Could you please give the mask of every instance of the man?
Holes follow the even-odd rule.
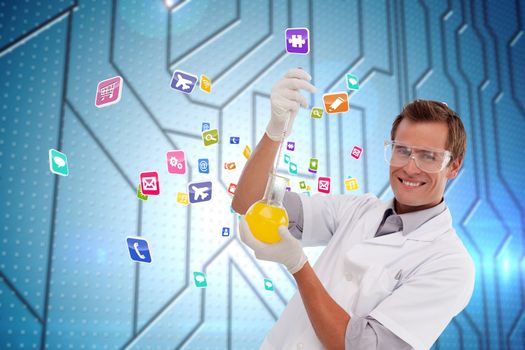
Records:
[[[255,239],[243,217],[240,223],[241,240],[253,249],[257,258],[284,264],[296,280],[299,292],[294,295],[262,345],[261,349],[344,349],[429,349],[454,316],[466,308],[473,291],[475,271],[472,259],[453,229],[451,216],[443,197],[447,181],[456,177],[462,164],[466,148],[466,134],[460,118],[443,102],[418,100],[406,105],[392,125],[391,140],[385,143],[385,158],[390,164],[390,182],[395,198],[384,203],[370,193],[362,196],[320,194],[310,197],[290,192],[285,194],[284,205],[290,219],[290,228],[280,227],[281,241],[275,244],[266,244]],[[241,175],[232,204],[237,212],[244,214],[251,205],[261,198],[279,146],[285,124],[289,120],[285,137],[289,136],[299,106],[307,107],[307,101],[298,90],[316,92],[315,87],[308,82],[311,78],[303,69],[292,69],[272,88],[271,99],[272,115],[265,134],[253,152]],[[327,245],[313,268],[309,264],[301,245],[322,245]]]

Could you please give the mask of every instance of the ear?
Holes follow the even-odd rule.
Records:
[[[462,165],[463,161],[463,159],[455,159],[449,166],[447,172],[447,178],[450,179],[456,178],[457,175]]]

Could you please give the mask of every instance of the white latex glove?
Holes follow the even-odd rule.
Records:
[[[294,120],[300,106],[307,108],[308,104],[306,98],[298,91],[301,89],[314,93],[316,92],[316,88],[307,81],[311,81],[311,76],[302,69],[298,68],[294,68],[289,70],[282,79],[278,81],[272,89],[271,94],[271,118],[267,126],[266,131],[267,135],[274,141],[280,141],[283,137],[283,132],[286,125],[286,131],[284,138],[288,137],[291,133]],[[288,126],[285,122],[289,119]]]
[[[257,259],[275,262],[285,265],[289,272],[293,274],[300,270],[308,260],[299,241],[291,235],[287,228],[283,226],[279,227],[279,233],[282,239],[277,243],[271,244],[267,244],[256,239],[251,232],[244,216],[242,216],[239,225],[240,236],[241,240],[253,250]]]

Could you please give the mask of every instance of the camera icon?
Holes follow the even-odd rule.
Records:
[[[209,163],[208,159],[200,159],[198,160],[198,164],[199,172],[202,173],[209,173]]]

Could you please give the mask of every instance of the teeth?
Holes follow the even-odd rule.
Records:
[[[402,179],[403,183],[404,184],[411,187],[416,187],[421,185],[423,183],[416,183],[410,182],[403,180]]]

